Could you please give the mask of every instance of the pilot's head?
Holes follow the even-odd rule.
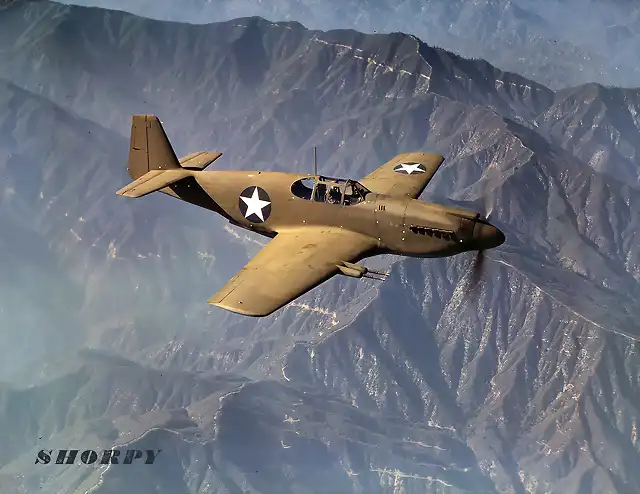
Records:
[[[339,203],[342,195],[339,187],[331,187],[329,191],[329,198],[330,202],[335,203]]]

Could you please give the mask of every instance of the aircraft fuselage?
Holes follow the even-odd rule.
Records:
[[[342,228],[377,239],[379,252],[415,257],[441,257],[454,255],[462,252],[495,247],[504,242],[504,235],[475,212],[426,202],[401,196],[390,196],[368,192],[360,202],[349,205],[315,201],[313,197],[306,199],[295,195],[292,191],[292,184],[303,179],[320,179],[309,175],[274,172],[248,171],[192,171],[193,181],[165,188],[164,192],[189,202],[220,213],[236,225],[269,237],[281,232],[307,226]]]
[[[502,232],[477,213],[417,200],[443,162],[445,157],[436,153],[412,152],[398,154],[357,181],[332,177],[275,172],[204,170],[221,156],[220,152],[198,151],[178,159],[157,116],[153,115],[134,115],[132,119],[128,171],[133,181],[115,192],[121,196],[135,198],[159,191],[220,214],[232,224],[274,239],[208,300],[210,304],[235,313],[257,317],[267,316],[338,274],[360,279],[367,278],[383,281],[391,274],[357,264],[366,258],[385,253],[414,257],[442,257],[475,250],[480,251],[498,246],[506,240]]]

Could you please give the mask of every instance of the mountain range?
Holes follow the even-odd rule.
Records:
[[[0,188],[0,281],[0,380],[0,431],[5,448],[0,459],[0,482],[8,492],[308,493],[627,493],[640,489],[636,439],[639,374],[632,338],[640,338],[639,280],[640,175],[637,167],[640,91],[589,84],[557,91],[481,60],[465,59],[406,34],[364,34],[351,30],[313,31],[296,22],[272,22],[256,17],[199,25],[153,20],[123,12],[24,0],[5,4],[0,17],[0,171],[4,179]],[[430,260],[380,257],[368,265],[391,269],[388,282],[335,279],[270,317],[254,320],[216,310],[205,303],[265,242],[225,223],[224,219],[164,196],[127,201],[114,193],[130,180],[126,168],[131,113],[159,114],[179,156],[199,149],[224,152],[214,167],[298,172],[312,169],[311,152],[316,145],[322,174],[359,178],[399,152],[424,150],[443,154],[447,159],[422,198],[481,211],[506,233],[506,245],[488,255],[478,289],[471,289],[473,254]],[[164,450],[157,464],[123,467],[38,466],[33,463],[38,449],[110,447],[114,445]]]
[[[411,32],[429,45],[441,47],[469,58],[483,59],[502,69],[518,73],[553,88],[558,89],[593,82],[611,86],[640,87],[640,70],[635,60],[640,48],[640,8],[634,2],[593,0],[328,0],[319,1],[301,0],[277,0],[266,2],[259,0],[180,0],[65,0],[65,3],[97,6],[121,10],[152,18],[200,24],[251,16],[261,16],[272,21],[297,21],[309,28],[326,30],[339,28],[371,33]]]

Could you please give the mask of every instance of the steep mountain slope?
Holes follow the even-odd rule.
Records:
[[[464,60],[405,35],[365,35],[350,31],[310,32],[297,23],[273,24],[255,17],[202,27],[154,21],[116,12],[67,7],[45,2],[18,2],[0,13],[0,68],[7,81],[0,86],[0,165],[8,184],[1,189],[0,225],[17,231],[0,242],[2,266],[24,276],[19,286],[3,276],[0,289],[24,304],[2,304],[0,330],[13,359],[2,374],[15,384],[0,389],[0,420],[16,444],[24,437],[25,448],[1,459],[2,482],[27,491],[34,485],[51,490],[98,486],[93,492],[362,492],[533,492],[574,493],[636,492],[638,488],[636,431],[639,362],[630,342],[616,332],[638,337],[640,187],[636,156],[638,92],[588,86],[557,92],[483,62]],[[392,264],[392,277],[382,285],[338,278],[267,319],[253,320],[210,309],[204,302],[260,248],[263,239],[248,236],[203,211],[162,196],[129,201],[113,193],[129,180],[125,168],[131,112],[157,112],[180,155],[199,148],[225,152],[215,166],[293,171],[309,169],[311,146],[318,145],[322,173],[359,177],[402,150],[431,150],[448,157],[424,197],[487,211],[508,236],[506,245],[490,255],[479,288],[470,290],[471,254],[445,260],[374,259],[372,265]],[[93,471],[32,469],[32,457],[45,442],[53,447],[130,444],[162,448],[168,453],[154,469]],[[94,365],[95,353],[70,368],[59,365],[84,346],[114,354]],[[16,334],[29,334],[44,365],[19,366],[26,347]],[[20,399],[39,403],[26,426],[14,411],[26,407]],[[116,394],[140,396],[140,409],[107,399]],[[44,316],[31,322],[25,316],[30,300]],[[160,409],[167,413],[146,421],[137,417]],[[70,412],[68,403],[92,413]],[[207,383],[193,394],[194,381]]]
[[[503,69],[513,71],[554,88],[566,87],[590,82],[629,87],[640,87],[640,73],[634,58],[640,47],[640,26],[637,21],[640,11],[634,2],[607,2],[600,0],[383,0],[326,0],[321,2],[305,0],[283,0],[266,2],[251,0],[183,0],[179,2],[172,0],[67,0],[63,3],[93,5],[127,11],[147,17],[200,24],[250,16],[261,16],[273,21],[297,21],[313,29],[347,28],[370,33],[389,33],[399,31],[416,35],[429,44],[442,47],[468,57],[484,59]]]

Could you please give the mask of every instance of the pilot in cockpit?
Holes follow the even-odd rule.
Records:
[[[328,190],[326,194],[326,202],[332,204],[340,204],[341,202],[342,196],[342,192],[339,186],[333,186],[328,189]]]

